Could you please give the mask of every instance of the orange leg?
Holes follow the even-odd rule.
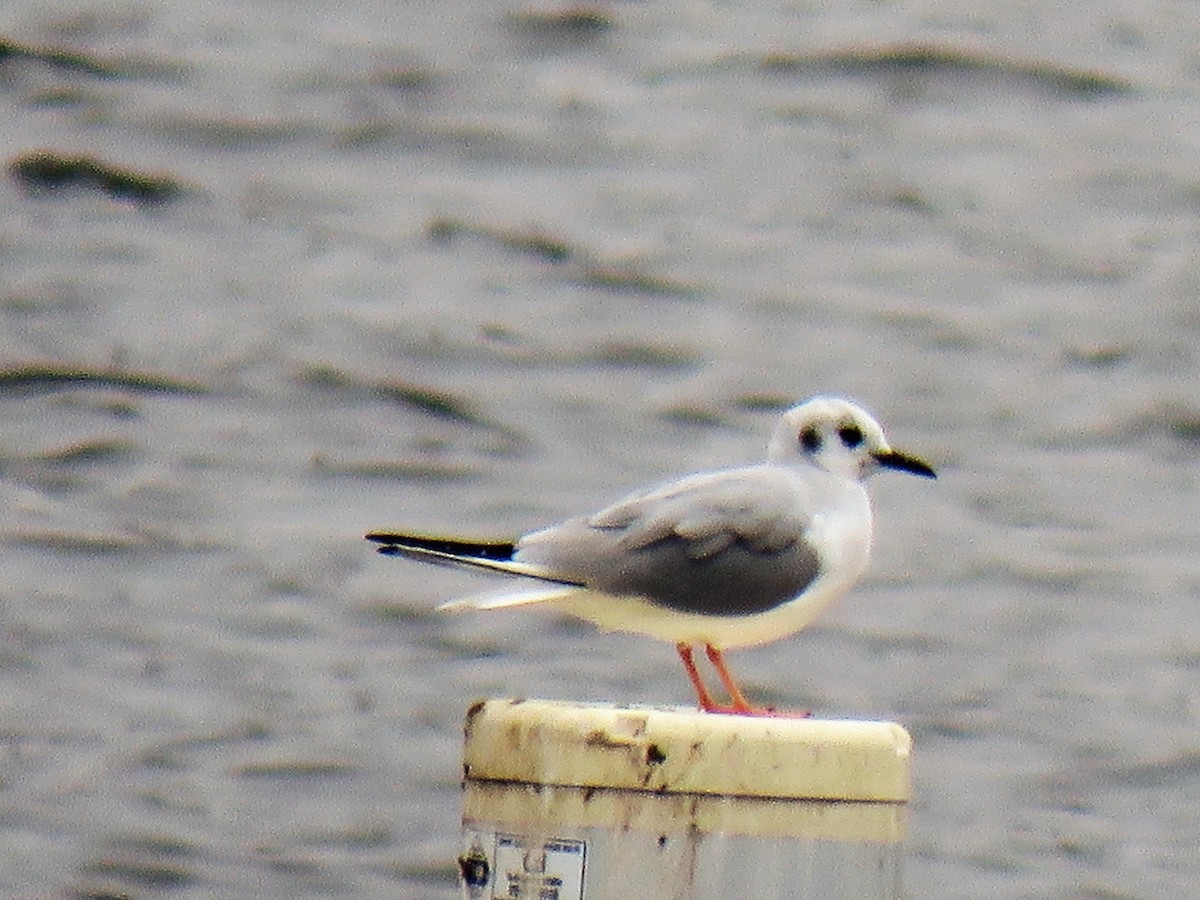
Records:
[[[757,710],[752,707],[736,684],[724,661],[721,651],[710,644],[706,644],[705,648],[708,658],[714,667],[732,702],[732,709],[743,714],[760,714],[766,710]]]
[[[720,711],[720,707],[715,702],[706,687],[699,673],[694,661],[692,648],[689,644],[681,642],[677,644],[677,650],[682,661],[690,681],[696,693],[699,706],[705,712]]]
[[[689,679],[696,693],[699,707],[705,712],[756,716],[799,718],[809,717],[810,713],[806,711],[788,712],[780,712],[768,707],[753,707],[738,687],[727,666],[719,649],[709,644],[705,644],[706,655],[714,667],[722,684],[730,697],[731,705],[725,706],[716,702],[704,683],[695,664],[693,649],[690,644],[679,642],[676,647]]]

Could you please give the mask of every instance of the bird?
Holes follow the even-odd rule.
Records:
[[[937,475],[929,463],[892,448],[876,418],[848,398],[818,395],[786,410],[777,422],[763,463],[700,472],[634,493],[590,515],[575,517],[511,540],[481,540],[382,530],[365,535],[381,554],[500,573],[524,582],[514,591],[442,604],[442,609],[495,609],[530,606],[549,608],[591,622],[603,630],[631,632],[674,643],[702,712],[757,716],[804,715],[752,704],[736,683],[724,659],[723,651],[768,643],[800,631],[849,590],[866,570],[872,542],[872,511],[864,480],[883,468],[932,479]],[[702,646],[729,700],[720,702],[701,676],[694,656]]]

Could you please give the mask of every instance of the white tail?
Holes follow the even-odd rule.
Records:
[[[533,588],[518,592],[499,594],[490,594],[458,599],[441,604],[436,608],[440,611],[451,612],[460,612],[468,610],[489,610],[564,600],[579,594],[583,589],[576,586],[564,585],[555,587]]]

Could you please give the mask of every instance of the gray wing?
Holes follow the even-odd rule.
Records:
[[[811,501],[801,479],[782,467],[765,465],[692,476],[617,503],[588,518],[577,518],[520,539],[514,559],[543,565],[565,578],[608,593],[640,596],[662,606],[687,613],[743,615],[766,611],[797,596],[820,574],[820,558],[808,535]]]

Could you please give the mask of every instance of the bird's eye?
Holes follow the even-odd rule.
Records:
[[[806,452],[816,452],[820,448],[822,441],[819,431],[815,428],[804,428],[800,433],[799,440],[801,445]]]
[[[854,448],[858,446],[863,442],[864,438],[862,430],[856,425],[851,424],[839,427],[838,431],[838,435],[843,444],[849,448]]]

